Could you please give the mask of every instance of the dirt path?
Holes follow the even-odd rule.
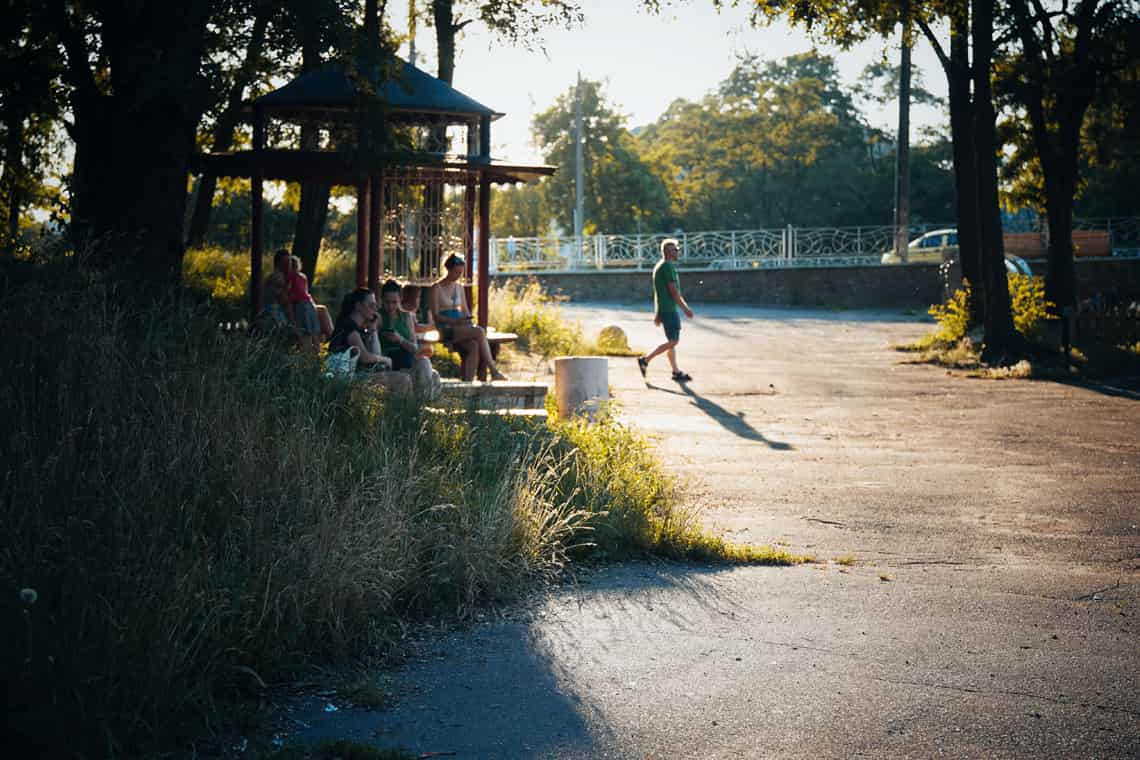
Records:
[[[1140,394],[1136,385],[1090,389],[1049,383],[969,380],[930,367],[901,365],[888,344],[915,338],[929,328],[901,315],[707,308],[683,329],[682,366],[696,378],[684,388],[670,381],[663,357],[643,383],[633,360],[611,360],[610,380],[626,421],[658,437],[661,457],[688,478],[709,519],[741,541],[779,542],[821,560],[805,567],[716,569],[634,564],[609,568],[517,615],[437,642],[435,652],[391,677],[400,703],[389,712],[321,711],[319,701],[299,708],[299,740],[330,736],[473,758],[984,757],[1138,757],[1140,748]],[[650,348],[659,336],[646,313],[602,305],[567,309],[591,329],[610,322],[623,325],[635,347]]]

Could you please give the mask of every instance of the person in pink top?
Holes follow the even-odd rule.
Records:
[[[302,265],[299,257],[292,255],[290,271],[287,275],[287,290],[291,313],[290,318],[298,334],[298,338],[301,348],[314,354],[318,353],[322,330],[315,303],[309,292],[307,278],[302,271]]]

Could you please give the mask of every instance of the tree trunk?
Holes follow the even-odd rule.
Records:
[[[301,259],[303,269],[312,285],[316,282],[320,248],[327,220],[331,186],[313,183],[306,183],[302,185],[292,249],[293,254]]]
[[[454,19],[454,0],[433,0],[431,6],[437,46],[437,78],[451,85],[454,79],[456,39],[461,27]],[[427,223],[425,244],[419,246],[421,260],[418,268],[421,275],[433,276],[442,272],[432,272],[432,267],[442,261],[442,242],[443,228],[441,215],[443,187],[433,188],[430,183],[425,189],[424,213]],[[446,152],[448,145],[446,126],[437,126],[429,130],[427,151],[441,153]]]
[[[1005,266],[998,189],[997,160],[995,125],[996,115],[993,104],[990,75],[993,50],[993,24],[994,0],[972,0],[973,81],[974,95],[973,143],[976,172],[978,212],[981,232],[981,277],[985,335],[984,340],[983,361],[1002,364],[1021,351],[1022,345],[1013,323]]]
[[[910,172],[909,149],[909,123],[911,76],[911,46],[909,16],[909,0],[904,0],[903,12],[902,47],[899,76],[898,115],[894,197],[895,254],[904,264],[908,259],[908,243],[910,235]]]
[[[97,266],[122,265],[124,274],[146,282],[169,284],[180,282],[187,177],[198,118],[197,112],[174,105],[160,106],[129,103],[118,97],[98,95],[75,108],[76,141],[72,193],[72,228],[78,259]]]
[[[53,3],[56,22],[67,53],[74,125],[75,156],[71,191],[73,236],[78,262],[117,267],[122,275],[150,285],[167,286],[180,282],[187,179],[202,107],[199,76],[209,4],[111,4],[97,13],[110,67],[104,77],[108,92],[91,71],[84,29],[74,27],[65,2]]]
[[[212,206],[217,184],[217,175],[207,172],[202,174],[196,189],[194,200],[194,208],[186,238],[186,247],[191,248],[199,248],[204,246],[212,210]],[[228,109],[220,114],[214,128],[211,148],[212,152],[221,152],[229,150],[232,146],[236,128],[240,115],[239,110],[235,108],[232,110]]]
[[[1054,178],[1046,184],[1046,209],[1049,237],[1047,257],[1048,268],[1045,280],[1046,300],[1052,302],[1060,314],[1065,308],[1076,305],[1074,252],[1072,244],[1073,222],[1073,202],[1076,180],[1075,171],[1067,176]]]
[[[454,0],[432,0],[432,7],[433,18],[436,34],[438,64],[437,71],[437,78],[449,84],[453,84],[455,61],[456,39],[459,28],[454,20],[453,11]]]
[[[1049,54],[1037,35],[1037,30],[1052,21],[1034,16],[1025,2],[1021,0],[1010,4],[1029,74],[1018,91],[1028,112],[1034,147],[1040,162],[1045,188],[1045,203],[1049,235],[1046,297],[1060,313],[1077,302],[1072,240],[1072,209],[1079,178],[1080,129],[1092,98],[1097,73],[1091,59],[1092,30],[1095,23],[1097,1],[1082,2],[1075,14],[1075,39],[1070,48],[1062,51],[1061,65],[1048,66]]]
[[[970,286],[969,312],[971,328],[983,323],[981,292],[981,234],[977,198],[977,182],[973,150],[972,104],[970,92],[969,37],[968,15],[964,10],[951,19],[950,60],[945,72],[948,80],[950,119],[958,227],[959,259],[963,278]]]
[[[251,83],[264,47],[271,3],[263,2],[258,4],[244,59],[227,98],[226,106],[215,121],[210,150],[217,152],[227,151],[232,147],[236,129],[241,117],[241,109],[245,91]],[[195,198],[195,205],[187,236],[186,247],[197,248],[204,245],[217,184],[217,176],[211,173],[204,173],[199,181]]]
[[[6,132],[3,174],[0,178],[0,190],[5,200],[7,217],[0,251],[9,256],[14,255],[19,241],[19,220],[22,203],[21,190],[24,179],[23,175],[24,131],[25,116],[14,107],[5,112],[5,124]]]
[[[327,219],[330,185],[308,182],[302,184],[298,212],[295,224],[292,253],[300,259],[311,285],[316,283],[320,248]],[[307,72],[321,65],[319,28],[315,24],[307,24],[303,30],[302,49],[302,71]],[[301,150],[319,150],[319,132],[316,124],[304,123],[301,129]],[[366,27],[378,24],[376,2],[370,2],[368,13],[372,19],[366,22]]]

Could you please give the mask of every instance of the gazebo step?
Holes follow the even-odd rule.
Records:
[[[529,409],[519,408],[497,409],[484,409],[473,410],[476,415],[503,415],[511,417],[520,417],[537,420],[544,420],[548,418],[548,412],[544,409]],[[427,407],[427,411],[438,414],[458,415],[467,414],[466,410],[454,407]]]
[[[545,399],[549,389],[548,384],[516,381],[482,382],[464,382],[453,380],[443,380],[441,396],[436,404],[453,407],[502,410],[507,409],[518,409],[541,410],[545,408]]]

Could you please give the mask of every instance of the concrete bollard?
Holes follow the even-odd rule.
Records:
[[[555,388],[558,413],[560,417],[565,418],[584,413],[592,417],[599,403],[608,400],[608,360],[604,357],[560,357],[555,359]]]

